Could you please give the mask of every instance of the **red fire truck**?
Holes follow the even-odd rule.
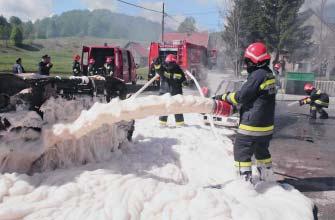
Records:
[[[149,80],[153,77],[153,73],[150,72],[150,66],[153,60],[159,57],[161,60],[165,60],[166,56],[169,54],[173,54],[177,56],[177,62],[181,67],[184,71],[187,70],[193,74],[198,80],[202,80],[206,79],[206,75],[202,69],[209,67],[209,62],[213,62],[213,57],[216,56],[216,51],[208,51],[206,47],[190,43],[184,40],[182,41],[178,40],[170,43],[162,43],[152,42],[150,47],[149,58],[149,72],[148,76]]]
[[[88,62],[92,57],[95,61],[95,66],[97,70],[102,72],[104,64],[106,61],[106,57],[112,57],[115,69],[114,68],[114,73],[113,77],[121,82],[126,83],[132,82],[130,83],[136,84],[137,77],[136,70],[136,65],[133,57],[130,51],[123,49],[119,47],[115,47],[106,45],[102,46],[83,46],[82,51],[81,66],[83,73],[83,75],[87,75],[88,67]]]

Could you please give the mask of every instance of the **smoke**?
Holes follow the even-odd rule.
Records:
[[[301,7],[304,9],[310,9],[308,8],[315,9],[319,9],[320,7],[320,3],[321,5],[322,0],[305,0],[305,2],[303,6]],[[326,0],[325,3],[326,1],[327,5],[333,5],[335,4],[335,0]]]
[[[311,9],[320,15],[321,13],[321,6],[323,2],[325,5],[323,15],[324,19],[328,22],[335,23],[335,16],[334,18],[335,10],[335,0],[305,0],[305,2],[301,9],[303,11],[310,9]]]
[[[82,3],[87,6],[89,10],[100,9],[107,9],[112,11],[116,11],[117,9],[117,1],[113,0],[93,0],[95,1],[89,0],[81,0]]]
[[[53,1],[54,0],[33,0],[35,1],[27,0],[0,0],[0,14],[8,18],[12,16],[16,16],[21,18],[24,21],[33,20],[33,21],[40,18],[47,17],[52,15]]]
[[[186,16],[182,15],[174,15],[172,16],[170,15],[165,18],[165,23],[166,27],[173,29],[177,29],[182,21],[184,20]],[[149,20],[160,23],[162,20],[162,14],[144,10],[139,14],[139,16],[144,17]],[[145,1],[140,3],[140,5],[144,7],[159,11],[162,11],[162,6],[163,2],[162,1],[154,2],[149,1]],[[168,6],[167,4],[164,5]]]

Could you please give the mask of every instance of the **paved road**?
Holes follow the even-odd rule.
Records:
[[[286,102],[278,101],[276,111],[276,128],[273,140],[271,143],[271,151],[273,156],[275,168],[279,177],[277,178],[289,183],[309,197],[313,199],[318,209],[318,217],[322,220],[331,220],[335,219],[335,128],[335,113],[334,109],[335,103],[330,106],[330,119],[326,120],[309,120],[308,115],[309,111],[307,107],[302,107],[296,106],[288,107]]]

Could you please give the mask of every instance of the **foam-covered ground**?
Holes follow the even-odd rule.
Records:
[[[250,185],[240,181],[234,181],[233,157],[228,154],[226,149],[231,149],[232,143],[227,137],[223,138],[224,144],[217,141],[208,127],[202,127],[201,116],[194,114],[190,114],[185,116],[188,127],[180,128],[159,128],[157,124],[157,118],[153,117],[136,121],[136,129],[133,143],[126,143],[121,149],[113,153],[108,161],[36,174],[30,176],[19,174],[0,174],[0,220],[15,219],[37,220],[46,219],[65,219],[134,220],[141,219],[146,220],[169,219],[173,220],[188,219],[208,220],[212,219],[265,220],[275,219],[282,220],[313,219],[312,210],[312,202],[295,189],[289,187],[285,189],[274,183],[266,183],[260,184],[255,188]],[[222,189],[206,188],[206,186],[221,183],[225,184]],[[220,130],[221,135],[226,135],[231,132],[227,130]]]

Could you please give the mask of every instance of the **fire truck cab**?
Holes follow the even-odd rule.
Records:
[[[95,61],[95,66],[98,71],[98,75],[102,75],[103,68],[107,57],[112,57],[114,66],[114,73],[112,77],[120,81],[120,82],[127,83],[131,82],[132,84],[136,84],[137,77],[136,70],[136,65],[133,56],[129,50],[123,49],[118,47],[114,47],[105,45],[106,46],[83,46],[82,51],[81,64],[81,68],[84,75],[88,75],[88,64],[89,60],[93,58]]]

